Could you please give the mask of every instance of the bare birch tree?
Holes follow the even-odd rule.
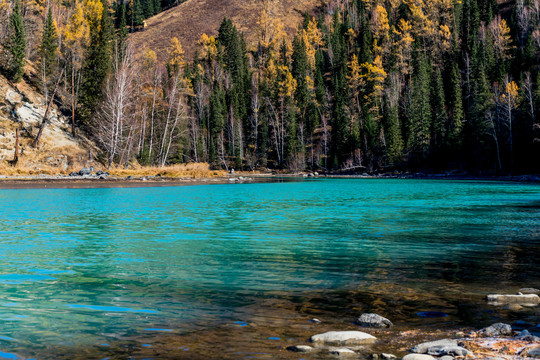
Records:
[[[99,110],[95,124],[98,137],[98,141],[106,151],[108,167],[111,167],[125,144],[124,132],[128,129],[133,130],[133,108],[135,101],[135,82],[137,74],[137,67],[134,60],[132,43],[128,42],[122,56],[118,44],[115,48],[115,52],[113,60],[113,70],[110,76],[107,78],[104,90],[104,99]],[[130,132],[127,137],[132,137]]]

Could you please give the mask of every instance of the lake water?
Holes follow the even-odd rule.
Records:
[[[540,186],[533,184],[461,181],[334,179],[312,179],[301,181],[168,187],[129,188],[0,190],[0,358],[142,358],[152,353],[154,358],[166,358],[166,351],[189,354],[192,349],[179,343],[161,354],[148,352],[175,337],[187,343],[210,329],[222,329],[232,343],[243,327],[258,326],[257,335],[278,348],[285,334],[264,333],[265,322],[280,323],[305,321],[310,315],[341,314],[353,318],[358,310],[375,310],[392,315],[399,326],[422,325],[418,311],[444,311],[452,325],[469,324],[458,299],[475,303],[489,292],[515,291],[521,287],[540,286]],[[260,308],[270,309],[267,318],[260,317]],[[248,335],[243,333],[243,341],[251,343]],[[235,352],[238,358],[249,357]]]

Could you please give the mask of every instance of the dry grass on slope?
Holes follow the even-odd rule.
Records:
[[[226,175],[226,172],[221,170],[211,170],[207,163],[189,163],[185,164],[179,164],[161,167],[154,167],[133,165],[129,168],[112,168],[108,171],[111,176],[124,177],[131,176],[135,177],[140,176],[157,176],[175,178],[208,178],[221,177]]]
[[[146,20],[146,28],[131,35],[137,49],[147,48],[155,51],[161,61],[166,60],[170,39],[176,37],[180,40],[187,60],[191,60],[194,55],[197,41],[203,33],[216,36],[220,25],[224,17],[230,18],[240,31],[244,33],[250,50],[255,48],[259,32],[257,23],[263,7],[263,0],[189,0],[176,7],[172,8]],[[294,33],[301,22],[305,12],[315,14],[319,8],[323,6],[323,0],[274,0],[269,2],[270,15],[274,18],[279,18],[284,24],[287,32]]]

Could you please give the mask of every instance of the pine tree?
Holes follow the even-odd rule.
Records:
[[[106,77],[111,67],[112,46],[111,42],[114,34],[114,28],[109,13],[108,3],[104,1],[102,14],[100,22],[93,25],[90,29],[90,43],[87,54],[84,60],[82,72],[83,78],[80,97],[81,111],[82,118],[87,122],[91,119],[101,98],[102,92],[102,87]]]
[[[143,9],[141,5],[140,0],[132,0],[129,2],[128,15],[128,20],[132,32],[139,28],[143,26]]]
[[[446,133],[445,129],[447,121],[446,107],[446,103],[444,89],[443,78],[440,70],[435,70],[432,79],[431,102],[432,112],[431,141],[430,145],[432,158],[435,163],[440,163],[442,153],[449,149],[444,149]]]
[[[143,14],[143,16],[145,19],[153,16],[154,14],[155,9],[154,8],[154,0],[141,0],[141,6]]]
[[[415,63],[415,67],[412,80],[412,91],[410,111],[410,137],[407,146],[415,151],[422,161],[428,153],[430,141],[431,125],[432,118],[430,100],[430,68],[424,54],[420,53]]]
[[[452,61],[450,73],[449,102],[451,113],[450,122],[448,126],[448,136],[449,146],[456,151],[460,151],[461,141],[461,133],[463,125],[464,116],[462,92],[461,87],[461,77],[457,61]]]
[[[40,49],[40,59],[43,78],[43,85],[46,90],[51,76],[54,72],[58,47],[57,39],[58,39],[56,26],[53,20],[51,7],[49,9],[45,24]],[[47,90],[45,92],[47,97]]]
[[[18,82],[22,79],[24,72],[24,67],[26,63],[26,37],[24,27],[23,19],[21,12],[19,0],[16,0],[14,9],[10,19],[10,34],[11,36],[7,47],[10,54],[10,63],[7,67],[7,76],[14,82]]]

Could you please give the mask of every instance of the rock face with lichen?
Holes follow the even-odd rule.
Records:
[[[71,134],[70,118],[62,114],[57,105],[53,104],[48,114],[48,122],[43,132],[39,145],[36,149],[32,144],[37,134],[47,107],[47,102],[43,95],[34,87],[24,81],[14,84],[10,82],[0,74],[0,172],[5,172],[13,168],[9,162],[15,157],[16,130],[19,129],[19,160],[16,168],[33,172],[64,172],[71,168],[78,168],[91,165],[88,160],[95,157],[98,148],[80,132],[74,138]]]

